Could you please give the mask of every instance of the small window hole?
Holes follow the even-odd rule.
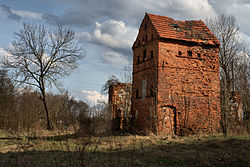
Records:
[[[197,53],[198,58],[201,58],[201,53]]]
[[[147,60],[146,59],[146,50],[144,50],[143,53],[143,61]]]
[[[153,97],[154,92],[153,91],[153,86],[151,86],[150,89],[150,97]]]
[[[140,90],[136,89],[136,97],[138,100],[139,96],[139,91]]]

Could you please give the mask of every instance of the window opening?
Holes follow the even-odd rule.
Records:
[[[146,88],[147,82],[145,78],[142,82],[142,99],[145,99],[146,95]]]
[[[174,24],[172,24],[174,28],[179,28],[178,24],[172,23]]]
[[[153,97],[153,86],[151,86],[150,89],[150,97]]]
[[[136,89],[136,97],[138,100],[139,96],[139,91],[140,90]]]
[[[147,23],[145,23],[144,26],[144,30],[147,30]]]
[[[147,60],[146,59],[146,50],[144,50],[143,53],[143,61]]]
[[[192,57],[190,56],[192,56],[192,51],[187,51],[188,56]]]
[[[197,53],[198,58],[201,58],[201,53]]]
[[[178,55],[181,56],[182,54],[181,50],[180,52],[179,50]]]

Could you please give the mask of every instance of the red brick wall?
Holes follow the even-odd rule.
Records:
[[[220,118],[220,100],[219,93],[220,95],[219,78],[219,66],[218,47],[200,45],[175,41],[160,40],[159,45],[158,77],[157,107],[159,124],[158,127],[158,132],[169,133],[173,133],[173,124],[171,127],[171,121],[174,122],[173,120],[174,114],[172,110],[164,111],[164,106],[171,106],[172,108],[176,108],[176,123],[177,133],[181,133],[184,131],[188,131],[191,133],[205,132],[206,133],[218,130]],[[164,120],[163,116],[166,116],[169,120],[166,126],[162,127],[162,121]],[[192,51],[192,56],[188,56],[188,51]],[[181,55],[179,55],[179,51],[181,51]],[[165,114],[161,114],[165,112]]]
[[[156,131],[156,126],[154,126],[156,121],[154,115],[156,115],[156,102],[157,74],[158,48],[157,33],[150,22],[150,21],[146,16],[141,25],[137,39],[133,48],[134,53],[133,58],[133,69],[132,104],[132,113],[134,120],[134,126],[137,130],[142,131],[148,130],[152,131]],[[142,82],[145,81],[146,93],[144,99],[142,96]],[[144,61],[144,53],[146,50],[146,58]],[[136,93],[138,90],[138,97],[136,97]],[[145,29],[145,23],[147,23],[147,27]],[[139,56],[139,62],[137,61]],[[152,91],[153,91],[153,97],[152,95]],[[153,52],[153,55],[150,54]],[[150,90],[151,87],[153,90]],[[146,40],[147,37],[147,42]]]

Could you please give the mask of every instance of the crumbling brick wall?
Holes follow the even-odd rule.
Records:
[[[218,130],[220,118],[220,107],[219,66],[218,47],[202,45],[198,46],[194,43],[178,42],[161,40],[159,41],[158,76],[158,87],[157,104],[159,121],[169,119],[169,121],[166,121],[167,127],[160,123],[159,128],[159,132],[163,131],[163,133],[172,133],[174,128],[180,133],[189,132],[187,133],[210,132]],[[170,106],[176,110],[175,114],[172,108],[164,112],[164,106]],[[192,53],[192,55],[188,55],[188,53]],[[177,120],[173,120],[175,116]]]
[[[109,86],[109,102],[111,114],[112,128],[113,131],[124,130],[125,130],[129,127],[128,122],[129,124],[131,106],[131,89],[132,85],[129,83],[116,83]]]
[[[218,54],[219,48],[219,43],[207,28],[202,21],[182,22],[176,22],[172,19],[161,16],[150,15],[146,14],[141,24],[137,38],[133,46],[133,72],[132,105],[132,113],[134,120],[134,126],[137,130],[142,131],[150,130],[158,134],[171,134],[198,133],[202,132],[207,133],[218,131],[220,118],[220,98],[219,75],[219,58]],[[189,26],[200,27],[196,29]],[[165,31],[169,25],[169,31]],[[198,33],[200,29],[203,33]],[[183,26],[179,28],[178,24]]]

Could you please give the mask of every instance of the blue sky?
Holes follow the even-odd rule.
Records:
[[[0,0],[0,58],[7,54],[4,50],[14,38],[14,32],[18,31],[22,26],[22,22],[33,22],[50,26],[54,26],[58,24],[72,27],[76,32],[76,36],[79,41],[84,47],[87,53],[86,58],[81,61],[78,69],[72,72],[71,76],[66,78],[62,79],[64,86],[69,92],[74,97],[85,101],[92,105],[96,104],[98,100],[107,100],[107,96],[100,93],[101,88],[110,75],[115,75],[122,80],[124,73],[124,67],[130,64],[132,60],[132,45],[136,37],[140,23],[146,12],[167,16],[180,20],[201,19],[203,20],[209,17],[214,17],[220,14],[230,15],[234,14],[240,27],[240,36],[248,43],[250,43],[250,0],[125,0],[46,0]]]

